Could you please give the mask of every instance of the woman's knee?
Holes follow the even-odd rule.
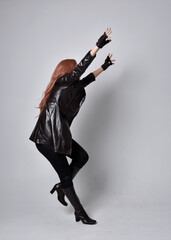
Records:
[[[89,159],[89,156],[87,152],[85,151],[83,155],[84,162],[87,163]]]
[[[82,151],[80,155],[79,154],[79,158],[77,162],[78,162],[80,168],[84,166],[88,161],[89,160],[89,156],[87,152],[86,151]]]

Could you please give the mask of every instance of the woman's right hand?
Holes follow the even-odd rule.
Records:
[[[101,67],[104,69],[102,70],[106,70],[109,66],[115,64],[112,62],[117,60],[111,60],[112,54],[111,55],[109,54],[106,58],[104,63]]]
[[[110,27],[109,29],[107,28],[103,35],[100,37],[96,43],[96,45],[98,48],[102,48],[103,47],[108,43],[112,41],[111,38],[112,37],[108,37],[112,32]]]

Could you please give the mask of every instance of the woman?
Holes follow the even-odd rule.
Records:
[[[44,96],[39,105],[40,111],[39,117],[34,129],[29,139],[34,142],[37,148],[40,152],[51,164],[59,176],[61,182],[55,184],[50,193],[53,194],[56,190],[58,199],[62,204],[66,206],[68,205],[64,198],[66,196],[72,205],[75,211],[74,212],[76,221],[81,221],[86,224],[95,224],[98,222],[90,218],[84,209],[75,191],[73,183],[73,179],[80,169],[85,165],[89,158],[88,154],[72,137],[70,130],[71,123],[79,111],[80,108],[85,99],[86,93],[84,88],[89,84],[94,81],[97,76],[103,71],[107,69],[115,60],[110,59],[112,55],[109,54],[102,66],[95,71],[91,73],[81,80],[80,77],[85,71],[96,56],[97,51],[111,41],[109,36],[112,30],[107,28],[103,35],[98,40],[95,47],[86,54],[79,64],[73,59],[66,59],[61,61],[57,66],[51,78],[51,80],[44,93]],[[66,156],[67,156],[73,160],[69,165]]]

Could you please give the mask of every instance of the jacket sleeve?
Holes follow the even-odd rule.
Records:
[[[93,57],[90,53],[91,51],[90,49],[88,52],[75,68],[71,73],[67,74],[66,74],[62,77],[61,77],[58,79],[57,79],[56,83],[67,83],[71,84],[75,81],[78,80],[78,79],[85,71],[94,59],[96,57],[96,53]]]
[[[80,80],[80,83],[85,87],[88,85],[92,82],[96,80],[94,74],[92,73],[88,74],[87,76]]]

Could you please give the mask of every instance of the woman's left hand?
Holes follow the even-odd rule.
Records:
[[[110,27],[110,29],[107,28],[103,35],[99,38],[96,44],[97,47],[100,48],[104,47],[106,44],[112,41],[111,38],[112,37],[108,37],[111,33],[112,32]]]

